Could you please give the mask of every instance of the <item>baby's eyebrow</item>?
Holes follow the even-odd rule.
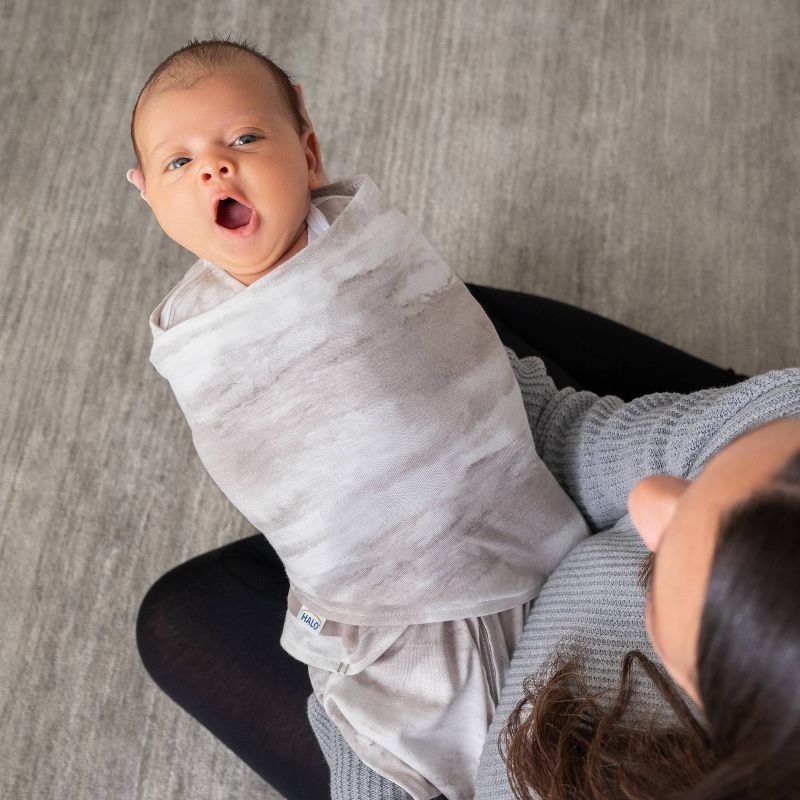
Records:
[[[150,154],[155,155],[163,150],[165,151],[173,148],[170,140],[164,140],[149,149]]]

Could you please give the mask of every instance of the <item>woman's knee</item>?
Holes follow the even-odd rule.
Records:
[[[191,650],[192,630],[196,628],[197,603],[198,593],[197,558],[172,569],[156,581],[146,593],[140,605],[136,623],[136,641],[140,657],[146,669],[157,683],[162,684],[166,675],[185,660]]]

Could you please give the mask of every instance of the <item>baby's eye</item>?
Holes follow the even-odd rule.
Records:
[[[244,145],[251,144],[257,141],[259,137],[254,134],[247,133],[237,136],[233,143],[235,145]]]
[[[179,169],[191,160],[186,157],[178,157],[169,162],[167,166],[167,170],[175,170]]]

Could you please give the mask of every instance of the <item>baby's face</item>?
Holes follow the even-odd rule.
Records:
[[[305,222],[310,202],[310,190],[323,183],[317,172],[317,161],[308,143],[309,131],[299,134],[294,119],[272,77],[259,64],[245,60],[201,78],[187,88],[160,89],[147,98],[137,114],[136,135],[141,155],[145,197],[165,233],[192,253],[219,266],[247,285],[302,249],[307,242]]]

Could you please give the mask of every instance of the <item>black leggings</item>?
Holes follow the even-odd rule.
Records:
[[[137,642],[142,661],[157,685],[289,800],[326,800],[330,797],[328,769],[306,718],[305,705],[311,689],[306,666],[287,655],[279,644],[285,613],[288,584],[281,562],[262,534],[256,534],[199,556],[171,570],[154,584],[142,602],[137,624]],[[520,356],[541,356],[558,387],[572,386],[628,399],[657,391],[687,392],[711,386],[730,385],[743,378],[606,319],[559,302],[508,291],[472,286],[468,287],[497,327],[500,338]]]

